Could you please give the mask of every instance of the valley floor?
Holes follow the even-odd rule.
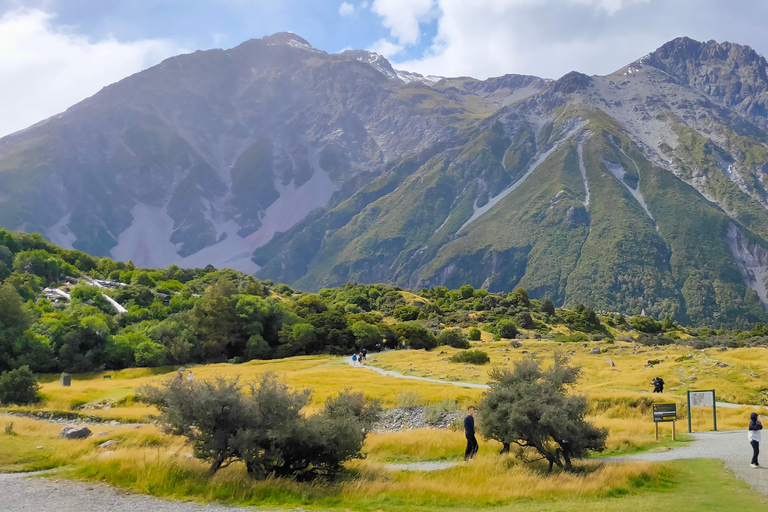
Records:
[[[0,475],[3,510],[72,512],[82,510],[198,512],[231,510],[219,504],[255,507],[268,510],[350,510],[366,512],[489,511],[496,510],[572,512],[577,510],[676,511],[768,510],[768,471],[749,468],[749,447],[742,419],[758,407],[718,407],[718,427],[734,431],[680,436],[683,440],[671,441],[667,427],[660,442],[654,442],[648,407],[656,399],[677,401],[681,413],[685,389],[692,385],[717,388],[719,397],[733,401],[760,398],[755,382],[767,369],[759,349],[697,351],[673,346],[650,350],[628,344],[562,344],[526,341],[516,350],[505,343],[481,342],[474,346],[490,353],[491,365],[479,366],[450,363],[446,359],[457,350],[446,347],[430,352],[406,350],[370,355],[368,367],[352,367],[346,358],[319,356],[192,367],[197,379],[238,376],[246,383],[266,371],[276,371],[292,387],[312,386],[315,392],[312,408],[345,387],[363,391],[367,396],[380,399],[385,407],[438,406],[461,408],[480,399],[489,367],[506,366],[535,351],[545,364],[553,351],[568,349],[584,371],[579,391],[588,393],[593,403],[590,419],[610,429],[607,454],[580,463],[578,472],[547,475],[545,468],[498,455],[500,444],[480,439],[480,454],[468,464],[461,463],[464,441],[462,431],[425,429],[370,434],[364,449],[366,459],[348,462],[349,476],[332,484],[305,484],[281,479],[253,482],[237,464],[210,478],[205,464],[191,457],[191,447],[182,439],[164,434],[153,424],[92,424],[94,438],[78,441],[58,440],[62,424],[19,416],[0,417],[2,423],[14,422],[13,435],[0,435],[0,472],[26,472],[56,468],[57,473],[46,478]],[[175,369],[125,369],[104,380],[101,374],[74,376],[71,388],[63,388],[52,377],[43,381],[44,402],[27,413],[47,415],[55,411],[85,414],[126,421],[150,422],[154,410],[134,403],[133,396],[138,385],[162,383]],[[653,375],[663,375],[670,390],[661,396],[647,392],[647,383]],[[696,430],[711,428],[711,417],[702,409],[693,416]],[[218,503],[207,507],[192,503],[162,502],[157,499]],[[99,448],[105,440],[120,441],[116,448]],[[593,346],[601,346],[601,355],[590,355]],[[657,359],[652,369],[646,364],[650,357]]]

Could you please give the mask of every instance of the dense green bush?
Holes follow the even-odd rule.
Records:
[[[460,329],[445,329],[439,333],[436,339],[437,341],[437,345],[446,345],[454,348],[467,349],[471,347],[469,342]]]
[[[393,316],[400,321],[411,321],[417,319],[421,310],[415,306],[409,306],[403,305],[395,308],[393,312]]]
[[[319,414],[307,416],[301,412],[311,397],[311,390],[292,391],[272,374],[265,374],[260,381],[249,386],[246,394],[238,381],[220,379],[209,382],[189,382],[185,379],[172,378],[162,388],[141,387],[137,394],[139,400],[156,406],[163,412],[160,421],[167,432],[185,436],[192,442],[195,456],[211,464],[211,474],[237,461],[243,462],[249,474],[257,479],[275,476],[305,480],[321,477],[332,478],[341,471],[343,462],[360,456],[366,436],[379,414],[379,403],[367,401],[362,394],[346,391],[328,399]]]
[[[487,353],[480,350],[465,350],[455,354],[450,358],[451,362],[458,363],[472,364],[481,365],[489,363],[490,359]]]
[[[437,346],[437,341],[434,335],[427,329],[415,322],[398,323],[392,327],[392,331],[400,338],[405,340],[408,345],[413,349],[420,349],[431,350]]]
[[[566,343],[577,342],[583,342],[588,340],[588,336],[581,332],[575,332],[567,335],[563,334],[557,334],[555,337],[555,341],[560,342]]]
[[[516,337],[518,333],[517,327],[513,321],[506,319],[504,319],[497,322],[496,327],[496,332],[501,338],[512,339]]]
[[[27,405],[39,401],[39,386],[35,377],[30,370],[28,366],[23,366],[17,369],[4,372],[0,375],[0,403],[3,404]]]
[[[467,335],[467,339],[471,341],[477,341],[481,340],[481,332],[478,328],[472,327],[474,328],[470,328]]]

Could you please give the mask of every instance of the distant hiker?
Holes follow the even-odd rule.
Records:
[[[654,387],[653,393],[659,393],[663,392],[664,380],[660,377],[655,377],[651,382],[651,383]]]
[[[358,362],[362,365],[364,360],[364,356],[362,352],[361,351],[358,355]]]
[[[363,348],[361,351],[362,357],[364,361],[367,361],[367,349]]]
[[[187,376],[187,381],[189,382],[193,382],[194,380],[194,376],[192,371],[190,370]]]
[[[762,424],[758,419],[757,413],[751,413],[748,434],[748,438],[753,450],[753,456],[750,464],[752,468],[756,468],[760,467],[758,462],[759,448],[761,437]]]
[[[179,369],[176,376],[176,381],[178,382],[182,382],[183,380],[183,371],[180,369]]]
[[[404,350],[406,349],[406,341],[405,339],[401,339],[400,348]]]
[[[465,461],[472,459],[478,450],[478,444],[475,435],[475,424],[473,414],[474,416],[475,406],[468,406],[468,413],[464,420],[465,436],[467,440],[467,444],[465,452]]]
[[[378,343],[375,345],[375,349],[377,353],[380,353],[381,349],[381,345],[382,344]]]
[[[356,366],[357,364],[357,355],[355,352],[352,357],[352,362],[353,366]]]

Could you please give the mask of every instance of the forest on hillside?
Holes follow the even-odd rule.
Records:
[[[582,304],[571,310],[556,308],[550,299],[534,300],[520,287],[508,293],[493,293],[467,285],[452,290],[445,287],[425,288],[416,293],[386,284],[363,285],[352,283],[311,293],[299,293],[288,286],[228,269],[184,269],[174,266],[164,269],[138,269],[133,265],[58,247],[38,235],[0,231],[0,372],[28,365],[35,373],[65,372],[80,373],[139,366],[156,366],[219,362],[239,363],[255,359],[268,359],[322,353],[345,355],[364,348],[408,346],[414,349],[431,349],[443,344],[466,349],[485,332],[497,339],[542,338],[565,342],[632,340],[647,344],[688,343],[698,347],[720,345],[740,346],[765,342],[768,329],[759,323],[751,331],[733,332],[675,325],[671,320],[596,311]]]

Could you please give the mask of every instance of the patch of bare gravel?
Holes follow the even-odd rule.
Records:
[[[143,495],[129,494],[107,485],[96,485],[53,478],[30,477],[26,474],[0,474],[0,509],[4,512],[235,512],[241,510],[250,510],[245,508],[216,505],[200,505],[196,503],[166,501]]]

